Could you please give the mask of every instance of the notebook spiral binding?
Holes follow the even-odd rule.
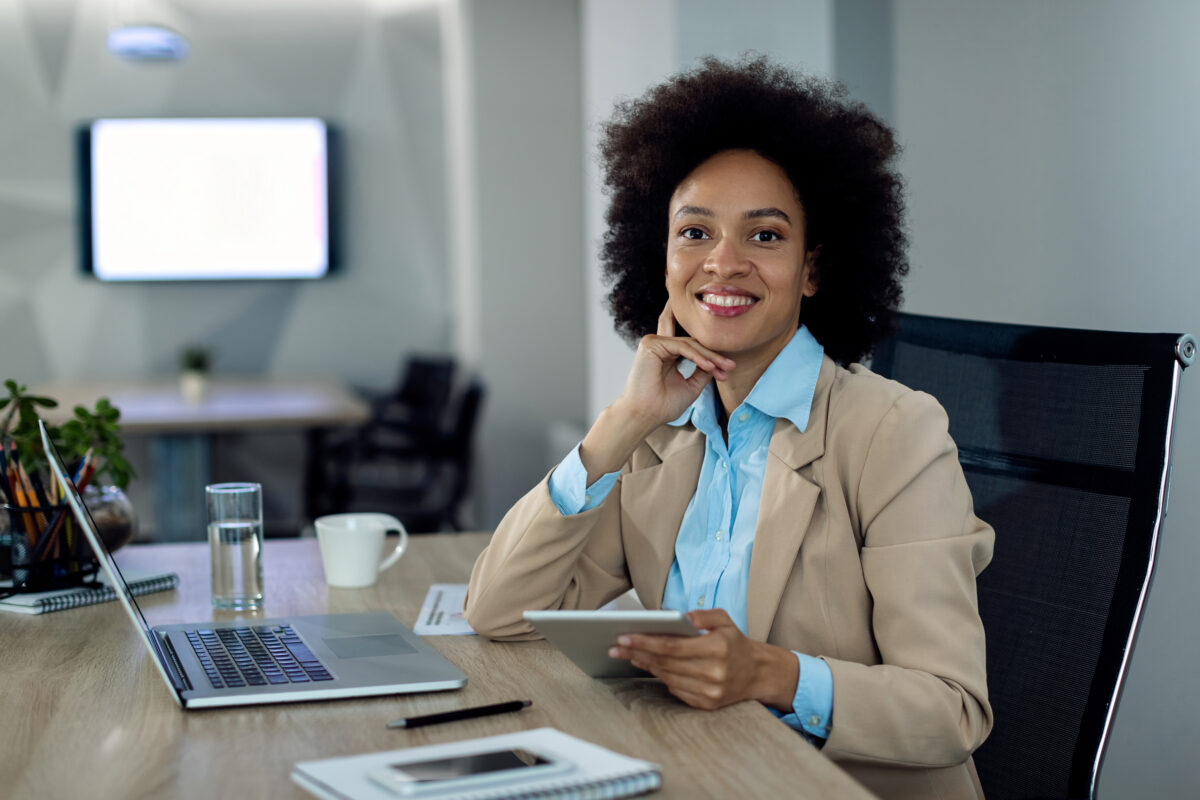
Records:
[[[110,587],[105,585],[94,588],[86,588],[60,595],[40,599],[35,605],[44,613],[69,609],[111,601],[117,598],[116,592]],[[133,595],[143,595],[175,588],[178,583],[178,574],[171,573],[129,585]]]
[[[515,800],[543,800],[550,798],[557,800],[606,800],[636,796],[657,790],[661,787],[661,774],[657,771],[648,771],[639,773],[604,779],[581,784],[567,780],[543,785],[531,790],[518,794],[504,795]],[[497,796],[493,791],[481,791],[478,796],[486,798],[493,798]],[[470,800],[475,794],[465,794],[463,800]]]

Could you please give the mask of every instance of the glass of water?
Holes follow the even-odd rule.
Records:
[[[215,608],[234,610],[256,610],[262,605],[263,591],[262,548],[263,544],[262,503],[261,485],[257,483],[220,483],[205,488],[208,514],[208,534],[212,571],[212,603]]]

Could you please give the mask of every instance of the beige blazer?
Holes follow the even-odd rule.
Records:
[[[747,609],[748,637],[823,658],[832,669],[834,694],[830,735],[822,751],[882,799],[982,798],[970,755],[991,730],[992,714],[987,698],[984,632],[978,615],[975,578],[991,559],[994,531],[976,517],[942,407],[931,397],[875,375],[859,365],[843,370],[826,357],[820,371],[809,423],[804,433],[778,419],[770,444],[750,569]],[[704,436],[690,426],[658,428],[637,448],[612,491],[599,507],[567,518],[558,513],[544,480],[510,510],[473,567],[465,615],[477,632],[495,639],[533,638],[521,616],[524,609],[596,608],[633,587],[646,608],[659,608],[674,553],[674,543],[687,505],[696,489],[705,447]]]

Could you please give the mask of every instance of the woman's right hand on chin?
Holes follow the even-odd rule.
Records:
[[[703,346],[691,338],[675,336],[675,320],[668,302],[658,320],[658,332],[643,337],[639,343],[624,389],[616,401],[602,412],[583,441],[579,455],[588,473],[589,485],[602,475],[619,469],[639,443],[654,429],[679,417],[712,379],[725,380],[735,365],[734,361]],[[686,379],[678,368],[680,358],[690,359],[697,367]]]

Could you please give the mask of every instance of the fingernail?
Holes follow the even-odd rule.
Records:
[[[629,636],[621,635],[618,639],[618,644],[622,646],[628,646],[631,644],[631,640]]]
[[[608,656],[611,658],[619,658],[619,652],[618,648],[614,647],[610,647],[608,650]]]

